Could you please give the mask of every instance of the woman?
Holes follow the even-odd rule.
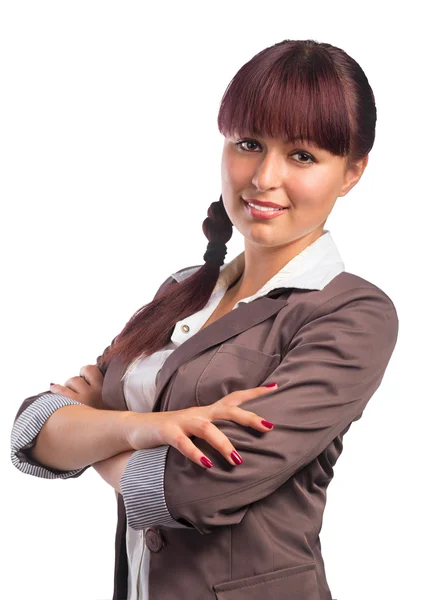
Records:
[[[325,224],[338,197],[345,196],[362,176],[374,141],[376,112],[373,93],[360,66],[340,48],[310,40],[285,40],[258,53],[238,71],[224,94],[218,117],[219,131],[225,136],[222,160],[222,196],[210,206],[202,228],[209,241],[202,266],[184,268],[166,279],[151,302],[136,312],[94,365],[84,366],[80,375],[22,402],[12,431],[12,461],[21,471],[42,477],[78,477],[91,465],[116,489],[118,504],[114,600],[229,599],[331,600],[319,537],[332,470],[341,452],[343,437],[379,386],[397,341],[398,317],[392,300],[374,284],[347,271]],[[245,251],[225,265],[226,246],[234,227],[244,236]]]

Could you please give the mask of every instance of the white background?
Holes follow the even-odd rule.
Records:
[[[382,383],[361,418],[349,431],[328,494],[321,539],[328,581],[334,598],[339,600],[420,598],[423,593],[424,499],[420,492],[423,473],[423,349],[424,329],[422,296],[424,187],[423,50],[417,3],[403,2],[396,10],[388,4],[374,13],[372,3],[294,2],[159,2],[148,6],[140,1],[2,1],[0,12],[0,122],[2,401],[1,437],[2,483],[2,596],[14,600],[104,600],[112,597],[116,507],[114,491],[92,468],[75,480],[45,480],[21,474],[10,462],[9,438],[14,416],[23,400],[79,373],[80,366],[92,364],[137,308],[150,301],[158,286],[170,273],[185,266],[201,264],[207,241],[200,228],[210,203],[219,199],[221,191],[220,168],[222,140],[215,123],[221,98],[234,73],[258,51],[284,39],[313,39],[341,47],[362,66],[375,93],[378,113],[376,141],[363,177],[348,195],[339,199],[326,224],[349,270],[382,288],[396,304],[400,323],[398,343]],[[226,262],[243,250],[243,240],[236,229],[228,248]]]

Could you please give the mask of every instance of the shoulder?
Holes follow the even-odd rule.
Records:
[[[348,303],[350,304],[368,300],[375,303],[378,302],[387,310],[397,314],[394,303],[387,293],[380,287],[364,278],[352,273],[344,271],[337,276],[321,291],[322,295],[321,301],[334,303],[338,305]]]
[[[154,295],[154,299],[158,298],[161,294],[167,290],[169,286],[181,281],[188,277],[198,270],[203,265],[193,266],[185,267],[173,273],[166,278],[161,284]]]
[[[396,311],[393,301],[386,292],[376,285],[369,281],[357,275],[344,271],[333,278],[325,287],[320,290],[293,288],[289,301],[293,305],[302,304],[306,310],[316,311],[321,307],[339,307],[370,298],[378,300],[385,306],[394,311]]]
[[[392,300],[386,292],[371,282],[355,274],[344,271],[335,277],[321,290],[293,290],[289,299],[289,303],[297,317],[298,324],[297,328],[314,326],[319,329],[323,328],[328,332],[342,327],[346,333],[350,332],[354,334],[368,330],[371,336],[377,333],[393,340],[397,338],[399,323],[397,311]]]
[[[197,265],[193,266],[185,267],[171,274],[170,277],[176,280],[177,281],[181,281],[194,273],[202,267],[204,265]]]

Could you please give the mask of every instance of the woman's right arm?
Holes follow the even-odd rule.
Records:
[[[11,460],[15,467],[25,473],[44,478],[65,478],[79,476],[92,464],[131,449],[124,434],[123,422],[129,411],[98,410],[62,395],[45,392],[25,400],[16,416],[11,435]]]
[[[62,394],[48,391],[27,398],[23,401],[17,412],[11,435],[11,459],[14,466],[24,473],[48,479],[78,477],[92,464],[128,450],[130,446],[121,439],[123,427],[113,427],[122,417],[122,411],[100,411],[89,407]],[[103,357],[116,338],[111,343],[97,359],[97,366],[104,377],[106,369]],[[170,276],[159,287],[154,297],[158,297],[167,287],[177,282]]]
[[[16,418],[12,433],[12,462],[23,472],[47,478],[77,476],[91,465],[130,451],[155,448],[169,444],[198,464],[202,464],[203,454],[189,438],[194,435],[203,438],[224,455],[231,464],[237,464],[231,455],[236,449],[211,421],[228,419],[245,426],[253,427],[264,433],[270,430],[270,426],[254,413],[242,410],[238,405],[252,398],[270,392],[269,386],[233,392],[209,406],[197,407],[176,411],[153,413],[139,413],[132,411],[118,411],[93,408],[59,394],[45,394],[38,397]],[[30,468],[22,468],[22,463],[18,463],[18,455],[27,441],[27,457],[33,463]],[[61,402],[75,405],[66,405]]]
[[[32,457],[38,462],[48,467],[61,470],[77,470],[91,465],[96,462],[103,460],[132,449],[125,438],[123,421],[128,415],[128,411],[101,410],[84,405],[70,405],[57,409],[48,419],[38,435],[34,446],[31,451]]]

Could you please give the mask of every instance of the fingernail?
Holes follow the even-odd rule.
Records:
[[[271,383],[264,386],[265,387],[269,388],[277,386],[277,384],[275,383]]]
[[[275,426],[273,424],[265,420],[263,420],[262,419],[261,424],[270,429],[271,429]]]
[[[201,463],[208,468],[210,468],[214,465],[213,464],[207,457],[203,456],[200,460]]]
[[[233,461],[238,465],[242,464],[243,462],[242,458],[241,457],[236,451],[232,451],[232,452],[230,455]]]
[[[54,383],[50,383],[50,386],[54,386],[56,384]]]

